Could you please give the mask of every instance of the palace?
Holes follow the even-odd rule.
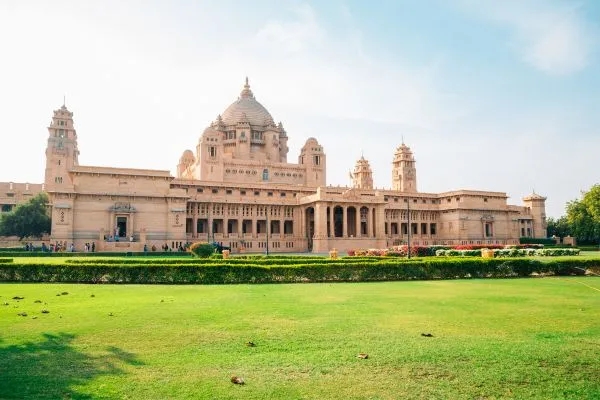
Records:
[[[54,112],[48,131],[44,184],[0,183],[0,210],[6,212],[40,191],[49,195],[52,220],[51,240],[72,243],[81,251],[84,244],[94,242],[98,251],[140,251],[144,246],[160,248],[166,244],[175,248],[181,243],[197,241],[215,241],[231,247],[232,251],[264,252],[268,249],[273,252],[325,252],[335,248],[341,251],[356,248],[381,248],[405,243],[410,235],[413,245],[458,244],[516,244],[520,237],[546,238],[545,198],[534,193],[524,198],[522,206],[507,205],[507,195],[502,192],[463,190],[435,194],[418,192],[416,163],[411,149],[402,142],[393,155],[391,189],[374,189],[371,166],[362,156],[351,171],[352,187],[332,187],[326,185],[326,153],[316,138],[308,138],[301,150],[296,164],[288,162],[287,132],[256,99],[247,79],[239,97],[205,129],[194,150],[185,150],[179,160],[176,178],[168,170],[155,170],[85,166],[79,164],[79,150],[72,112],[64,105]]]

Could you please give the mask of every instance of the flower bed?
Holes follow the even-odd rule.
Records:
[[[568,256],[575,256],[580,254],[580,250],[571,248],[540,249],[530,248],[507,248],[503,249],[493,249],[494,257],[498,257],[502,258],[509,257],[516,257],[539,256],[545,257]],[[480,257],[481,255],[482,249],[474,250],[465,250],[450,249],[446,250],[436,250],[436,256],[445,257]]]

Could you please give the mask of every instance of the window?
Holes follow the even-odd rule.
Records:
[[[255,191],[254,194],[255,196],[259,196],[260,194],[260,192],[259,191]]]
[[[217,153],[216,148],[215,146],[209,146],[208,150],[210,158],[211,157],[216,157]]]
[[[4,204],[6,205],[2,205],[1,211],[4,212],[10,212],[12,209],[12,205],[8,204]]]
[[[436,223],[431,223],[430,226],[430,234],[432,235],[436,235],[436,232],[437,228]]]
[[[267,195],[268,197],[272,197],[273,196],[273,192],[268,192]]]
[[[489,222],[485,223],[485,236],[488,237],[492,237],[493,235],[493,224]]]
[[[286,197],[286,193],[285,192],[281,192],[283,193],[280,193],[281,198],[282,197]]]
[[[212,188],[212,193],[215,194],[217,194],[219,190],[215,188],[213,190]]]
[[[268,181],[269,179],[269,173],[268,169],[264,169],[262,175],[262,180],[264,181]]]
[[[246,191],[245,190],[241,190],[240,193],[240,195],[246,195]]]
[[[232,193],[232,190],[228,189],[227,191],[226,189],[226,194],[229,195],[233,194]]]
[[[483,199],[484,202],[488,202],[488,199],[486,198]]]
[[[314,165],[320,165],[320,157],[319,155],[315,155],[314,158]]]
[[[203,188],[197,188],[197,193],[203,193]]]

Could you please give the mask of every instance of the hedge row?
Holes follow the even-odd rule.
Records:
[[[291,266],[227,265],[220,264],[200,266],[186,265],[117,265],[112,264],[84,265],[0,264],[0,281],[9,282],[63,282],[96,283],[159,284],[226,284],[261,283],[338,282],[417,280],[469,278],[479,278],[524,277],[536,273],[565,275],[574,274],[583,275],[586,268],[600,268],[600,259],[557,259],[544,262],[534,259],[519,258],[515,259],[427,259],[408,263],[395,260],[382,260],[376,263],[339,263],[303,264]]]
[[[0,258],[0,264],[5,264],[14,262],[13,261],[13,259],[11,258]]]
[[[321,264],[340,263],[344,264],[349,263],[363,263],[368,264],[380,262],[383,260],[398,260],[398,262],[411,262],[418,261],[418,259],[407,260],[402,258],[383,257],[346,257],[333,260],[325,257],[315,257],[307,258],[291,256],[286,258],[281,257],[277,258],[228,258],[226,261],[221,258],[192,258],[188,259],[140,258],[90,259],[68,259],[64,262],[69,265],[94,265],[99,264],[110,265],[215,265],[219,264],[224,265],[253,265],[276,266]]]
[[[7,256],[8,257],[130,257],[134,256],[136,257],[140,256],[157,257],[170,257],[177,256],[175,257],[190,256],[190,254],[186,252],[146,252],[148,253],[140,252],[100,252],[102,253],[94,252],[55,252],[27,251],[21,250],[19,251],[6,251],[1,253],[3,257]]]
[[[562,256],[574,256],[579,255],[580,250],[576,248],[560,248],[538,249],[523,249],[513,248],[511,249],[493,249],[494,257],[512,257],[535,256],[547,256],[551,257]],[[482,249],[472,250],[459,250],[452,249],[448,250],[440,250],[436,251],[436,256],[465,257],[480,257],[482,253]]]
[[[520,244],[534,244],[551,245],[556,243],[554,239],[548,238],[539,238],[521,237],[519,240]]]

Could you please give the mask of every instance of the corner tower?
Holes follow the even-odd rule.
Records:
[[[533,237],[538,238],[547,238],[547,226],[545,208],[545,202],[547,198],[534,192],[523,199],[523,203],[530,211],[531,215],[533,218]]]
[[[369,163],[362,155],[361,158],[357,161],[353,171],[350,174],[352,181],[352,187],[359,189],[373,189],[373,173]]]
[[[394,156],[392,174],[392,188],[397,191],[411,193],[417,192],[416,162],[409,147],[402,143],[396,150]]]
[[[69,170],[73,167],[78,165],[78,158],[79,152],[77,142],[77,136],[73,122],[73,113],[68,110],[64,103],[61,108],[53,112],[52,120],[48,129],[49,134],[46,151],[46,157],[45,180],[46,190],[51,191],[65,189],[71,187],[71,189],[73,184],[69,175]]]

